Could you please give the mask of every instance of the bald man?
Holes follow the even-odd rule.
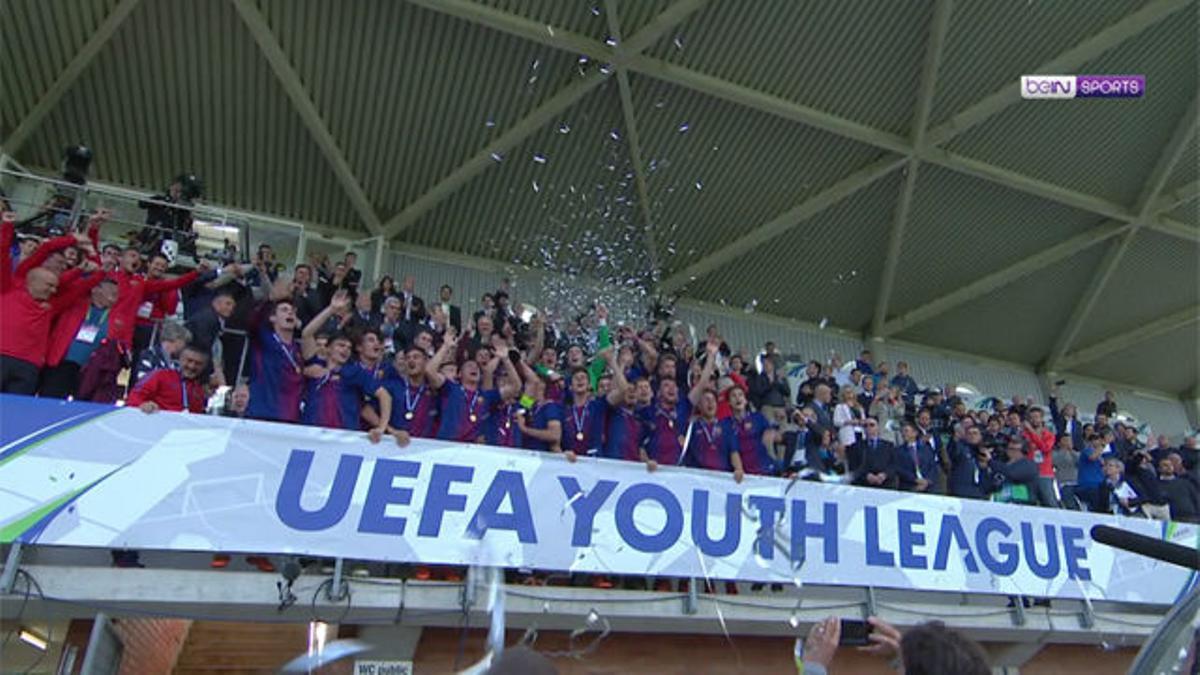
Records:
[[[24,286],[10,289],[0,296],[0,392],[32,395],[36,391],[39,372],[45,363],[51,322],[56,315],[73,304],[84,300],[102,277],[94,274],[84,283],[74,284],[68,293],[58,293],[59,276],[52,271],[41,266],[29,271],[24,280]]]

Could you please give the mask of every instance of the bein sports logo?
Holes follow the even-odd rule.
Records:
[[[1022,98],[1027,99],[1117,98],[1141,98],[1145,91],[1145,75],[1022,75],[1020,85]]]

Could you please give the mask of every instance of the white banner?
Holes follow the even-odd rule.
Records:
[[[0,539],[69,546],[300,554],[365,560],[484,565],[579,572],[888,587],[927,590],[1074,597],[1171,604],[1196,581],[1189,571],[1092,542],[1087,532],[1099,522],[1195,547],[1197,527],[873,489],[749,476],[739,485],[727,474],[669,467],[650,474],[642,464],[584,458],[573,464],[558,455],[419,439],[403,450],[388,440],[374,446],[360,433],[214,417],[163,413],[147,415],[135,410],[0,395]]]

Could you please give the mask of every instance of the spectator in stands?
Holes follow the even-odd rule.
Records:
[[[1118,422],[1117,431],[1119,432],[1116,441],[1116,452],[1123,458],[1128,458],[1138,451],[1145,447],[1138,438],[1137,429],[1131,424],[1125,426]]]
[[[1009,438],[1005,447],[1005,460],[994,459],[990,466],[994,477],[993,500],[999,502],[1031,505],[1036,503],[1036,493],[1038,478],[1038,465],[1028,457],[1026,441],[1018,435]]]
[[[1105,477],[1103,466],[1106,447],[1103,436],[1094,433],[1087,437],[1087,445],[1081,450],[1078,460],[1078,483],[1075,489],[1075,493],[1079,501],[1086,509],[1095,510],[1099,497],[1099,488]]]
[[[415,277],[408,275],[403,280],[401,288],[397,295],[401,299],[402,303],[403,317],[405,321],[413,321],[420,319],[414,315],[416,301],[420,301],[420,306],[424,308],[424,303],[415,293]]]
[[[37,389],[40,369],[45,364],[51,324],[56,316],[82,299],[72,294],[58,294],[59,275],[47,269],[36,266],[25,275],[23,286],[9,289],[0,296],[0,316],[4,317],[0,325],[0,392],[33,395]]]
[[[814,414],[813,423],[820,429],[834,432],[836,428],[833,421],[832,398],[832,388],[823,382],[815,386],[813,393],[813,398],[810,405]]]
[[[51,326],[45,367],[42,371],[38,395],[51,398],[69,398],[77,393],[81,370],[93,353],[107,339],[108,311],[116,301],[117,287],[114,281],[96,273],[94,280],[98,283],[90,288],[90,302],[73,302],[53,319]]]
[[[1198,459],[1200,459],[1200,450],[1197,446],[1197,438],[1194,434],[1185,437],[1182,444],[1177,450],[1182,458],[1183,466],[1190,472],[1197,472]]]
[[[378,328],[383,339],[385,351],[390,354],[403,352],[406,346],[404,342],[404,335],[400,328],[401,320],[402,303],[400,299],[394,296],[390,296],[384,300],[379,317]]]
[[[890,384],[894,386],[899,386],[902,394],[905,400],[911,404],[920,389],[915,380],[909,373],[909,368],[906,361],[897,361],[897,374],[891,378]]]
[[[369,329],[378,328],[380,321],[379,315],[372,311],[372,298],[365,292],[355,296],[353,313],[348,322],[340,328],[350,333],[357,333]]]
[[[853,445],[846,449],[847,468],[852,477],[851,483],[855,485],[882,488],[895,488],[895,452],[893,444],[880,437],[880,422],[873,417],[866,419],[864,426],[865,436]]]
[[[165,318],[174,316],[178,309],[180,294],[178,288],[169,288],[145,293],[137,311],[134,336],[132,347],[135,355],[150,345],[156,325],[161,323]],[[170,263],[163,253],[154,253],[148,259],[146,281],[164,281]]]
[[[191,332],[183,325],[174,320],[164,321],[158,335],[158,344],[145,348],[138,356],[132,368],[131,381],[135,384],[147,374],[154,370],[174,367],[177,359],[183,348],[192,341]]]
[[[385,300],[391,297],[396,297],[396,291],[393,277],[389,275],[383,275],[378,281],[376,288],[370,292],[370,310],[373,314],[377,314],[381,313]]]
[[[362,278],[362,271],[356,268],[357,260],[357,254],[351,250],[345,253],[343,261],[345,272],[344,287],[351,291],[351,294],[356,296],[359,290]]]
[[[914,423],[906,421],[901,426],[903,445],[896,449],[896,464],[894,469],[899,479],[899,489],[906,491],[931,492],[940,475],[937,459],[931,446],[918,438],[918,429]]]
[[[347,280],[347,268],[344,262],[337,262],[331,270],[321,266],[320,279],[318,286],[318,291],[321,297],[321,307],[327,306],[336,292],[341,290],[351,291],[351,288]]]
[[[1149,451],[1144,449],[1139,449],[1124,460],[1124,477],[1141,498],[1142,508],[1143,513],[1152,518],[1165,519],[1166,515],[1164,507],[1167,501],[1159,487],[1157,470]]]
[[[192,336],[192,344],[209,354],[213,373],[216,377],[217,386],[226,385],[223,363],[223,344],[221,337],[227,322],[234,313],[236,302],[233,292],[228,289],[221,289],[213,298],[209,307],[190,319],[186,325]]]
[[[131,391],[126,401],[127,406],[140,408],[143,412],[152,413],[159,411],[202,413],[206,411],[207,393],[205,373],[209,360],[209,353],[201,347],[190,345],[181,351],[179,368],[162,368],[147,374]]]
[[[994,483],[990,466],[991,460],[991,449],[983,444],[982,432],[978,426],[972,425],[964,429],[961,425],[955,430],[955,437],[948,446],[950,473],[948,480],[949,493],[958,497],[983,500],[989,497]]]
[[[452,287],[447,284],[443,284],[439,290],[439,305],[442,311],[448,318],[449,323],[455,330],[456,334],[462,334],[462,323],[461,308],[452,303],[453,293]]]
[[[1096,411],[1097,416],[1103,415],[1107,418],[1111,418],[1116,415],[1118,409],[1114,394],[1110,389],[1104,392],[1104,399],[1097,404]]]
[[[320,293],[313,285],[313,270],[310,265],[303,263],[296,265],[292,281],[291,294],[291,302],[295,310],[300,327],[306,325],[324,306]]]
[[[869,411],[872,407],[874,403],[876,395],[874,378],[865,375],[861,380],[858,391],[857,397],[860,405],[864,410]]]
[[[839,389],[840,401],[835,407],[832,420],[837,432],[838,442],[844,447],[853,446],[864,434],[866,414],[859,403],[854,389],[848,385]]]
[[[1079,475],[1080,451],[1076,450],[1070,434],[1065,433],[1059,436],[1056,446],[1052,454],[1053,470],[1059,486],[1061,506],[1073,510],[1080,510],[1080,501],[1077,495]]]
[[[765,357],[762,361],[762,371],[750,377],[748,384],[750,401],[756,409],[762,412],[768,420],[776,420],[786,407],[790,398],[790,386],[785,374],[777,368],[776,359]],[[672,373],[677,372],[678,358],[673,354],[660,355],[659,372],[666,368]]]
[[[900,427],[906,417],[907,408],[899,386],[885,386],[881,396],[876,397],[869,411],[869,415],[876,418],[880,423],[882,437],[895,445],[902,442]]]
[[[1124,465],[1120,458],[1112,455],[1104,459],[1104,479],[1099,488],[1095,510],[1125,516],[1141,515],[1140,508],[1142,497],[1130,483],[1126,481],[1124,474]]]
[[[870,349],[863,349],[860,354],[855,363],[855,367],[866,376],[874,375],[873,355]]]
[[[1177,453],[1171,453],[1171,455],[1160,460],[1158,464],[1159,472],[1159,488],[1166,500],[1169,510],[1171,520],[1191,523],[1200,522],[1200,490],[1192,481],[1181,478],[1175,475],[1176,466],[1182,462]]]
[[[1044,426],[1043,411],[1039,408],[1030,408],[1028,412],[1028,419],[1023,423],[1022,434],[1030,454],[1030,458],[1038,466],[1039,474],[1034,495],[1038,503],[1045,507],[1058,508],[1059,504],[1054,487],[1054,477],[1053,453],[1055,446],[1054,433]]]

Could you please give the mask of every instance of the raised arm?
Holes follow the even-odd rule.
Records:
[[[645,340],[638,337],[637,343],[642,355],[643,364],[648,372],[653,373],[656,369],[658,358],[658,352],[653,344],[651,340]]]
[[[608,312],[606,307],[602,304],[596,306],[596,312],[598,323],[598,335],[597,348],[599,353],[611,346],[611,334],[607,324]],[[595,390],[607,364],[605,360],[598,355],[588,363],[589,378],[591,388]]]
[[[707,357],[700,376],[693,384],[688,395],[689,400],[694,407],[698,407],[700,403],[702,393],[707,386],[716,367],[717,356],[721,343],[717,340],[709,340],[707,344]]]
[[[618,406],[622,404],[624,400],[626,391],[629,389],[630,385],[626,378],[623,370],[617,363],[615,350],[610,346],[600,352],[600,356],[606,361],[613,371],[613,379],[612,386],[606,397],[608,403],[612,406]]]
[[[388,427],[391,416],[392,406],[393,402],[390,393],[380,385],[372,395],[378,400],[380,409],[378,419],[376,420],[366,420],[373,426],[369,432],[374,442],[388,432]]]
[[[426,365],[425,373],[431,389],[439,391],[447,379],[440,373],[441,366],[447,362],[457,345],[457,337],[454,333],[453,328],[448,328],[445,340],[433,358]]]
[[[318,351],[316,337],[322,326],[337,312],[344,311],[350,304],[349,295],[344,291],[339,291],[333,295],[329,305],[325,308],[305,326],[301,334],[302,344],[302,355],[305,360],[312,358]]]

